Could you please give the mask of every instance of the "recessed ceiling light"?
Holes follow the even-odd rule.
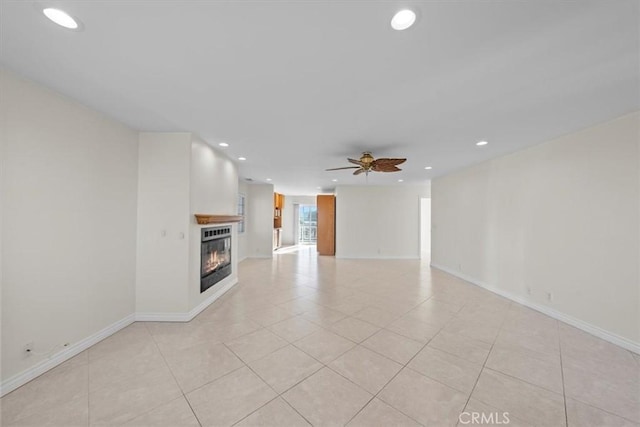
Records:
[[[332,182],[336,182],[339,180],[336,179],[332,179]]]
[[[398,179],[398,182],[402,182],[405,180],[402,179]]]
[[[270,178],[266,178],[266,181],[272,181],[272,179]]]
[[[403,9],[405,10],[401,10],[394,15],[391,21],[391,25],[393,29],[400,31],[407,29],[414,24],[416,19],[416,15],[414,11],[407,9]]]
[[[488,144],[488,142],[483,140],[484,141],[480,141],[475,144],[478,146],[483,146]]]
[[[243,161],[247,160],[246,159],[245,157],[238,157],[238,160]]]
[[[431,166],[427,166],[423,169],[427,170],[431,170],[433,168]]]
[[[220,142],[218,145],[222,147],[228,147],[229,145],[228,143],[224,142]]]
[[[70,29],[78,29],[79,25],[75,19],[65,12],[61,10],[53,8],[44,8],[43,12],[45,16],[55,23],[63,27]]]

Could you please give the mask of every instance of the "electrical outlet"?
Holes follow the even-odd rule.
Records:
[[[532,291],[531,287],[526,287],[526,291],[527,295],[531,296],[532,295]]]
[[[547,299],[548,302],[552,302],[553,300],[553,294],[550,292],[548,292],[546,293]]]
[[[24,353],[28,355],[31,354],[32,354],[34,347],[34,343],[32,342],[28,342],[30,343],[25,344],[23,348]]]

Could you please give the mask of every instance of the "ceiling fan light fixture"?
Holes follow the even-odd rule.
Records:
[[[375,160],[370,152],[363,152],[362,156],[359,161],[365,164],[369,164],[373,162]]]
[[[393,17],[391,21],[391,26],[394,30],[401,31],[405,30],[411,27],[415,23],[416,19],[416,13],[409,9],[404,9],[397,12]]]

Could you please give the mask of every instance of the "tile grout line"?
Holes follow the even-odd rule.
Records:
[[[280,394],[266,381],[256,372],[249,366],[248,362],[246,362],[237,354],[230,348],[223,343],[223,345],[239,359],[244,365],[247,368],[261,381],[274,392],[276,396],[266,402],[262,405],[247,414],[232,424],[232,426],[242,422],[242,421],[280,397]],[[274,353],[280,349],[285,347],[280,348],[275,350],[267,355],[263,356],[266,357]],[[242,369],[241,367],[237,369]],[[261,358],[256,360],[263,359]]]
[[[567,405],[566,390],[564,376],[564,371],[562,357],[562,346],[560,336],[560,327],[558,321],[556,321],[556,328],[558,335],[558,346],[560,358],[560,366],[562,382],[563,402],[565,417],[565,426],[568,426],[568,412]]]
[[[255,375],[275,392],[276,396],[258,408],[257,408],[232,425],[236,425],[254,413],[258,411],[272,402],[280,398],[306,421],[311,425],[312,425],[304,416],[283,397],[283,394],[287,392],[311,376],[318,372],[321,368],[315,371],[302,379],[281,393],[279,393],[265,380],[257,373],[251,367],[247,366]]]
[[[518,381],[549,392],[559,395],[561,394],[557,390],[553,390],[541,385],[533,383],[527,380],[508,373],[502,371],[496,368],[488,367],[483,366],[483,370],[486,369],[500,374]],[[501,328],[500,331],[496,337],[494,344],[496,343],[498,339],[503,328]],[[493,350],[494,345],[492,344],[490,351],[485,360],[485,364],[490,354],[491,350]],[[486,402],[482,402],[488,405],[494,406]],[[536,352],[535,350],[531,350],[531,352]],[[540,359],[535,359],[544,361],[546,360]]]
[[[386,382],[378,392],[374,394],[372,398],[353,416],[349,420],[345,425],[350,423],[357,415],[361,413],[363,409],[367,407],[370,403],[372,401],[377,398],[380,393],[406,368],[409,369],[408,365],[423,349],[427,347],[432,340],[446,325],[446,323],[430,339],[409,359],[393,377]],[[387,402],[382,399],[379,399],[383,402],[399,412],[404,415],[421,425],[421,423],[399,409]],[[377,354],[380,353],[373,351]],[[381,328],[386,330],[386,328]],[[387,357],[382,355],[380,356]],[[397,334],[401,336],[403,335]],[[390,360],[392,359],[386,358]]]
[[[156,342],[154,336],[150,332],[147,325],[150,322],[144,322],[133,322],[136,323],[141,323],[149,335],[151,341],[155,347],[162,358],[165,366],[171,375],[174,380],[176,385],[184,397],[184,395],[180,386],[172,372]],[[126,420],[125,422],[129,422],[138,417],[146,414],[161,407],[167,403],[177,399],[178,398],[159,404],[148,410],[138,414]],[[109,356],[104,356],[100,358],[107,357]],[[141,373],[137,375],[142,375]],[[107,387],[103,386],[102,388]]]
[[[256,361],[261,360],[290,345],[316,361],[322,366],[319,369],[309,374],[281,393],[274,389],[269,383],[250,367],[248,363],[246,362],[230,348],[226,346],[226,342],[222,344],[232,353],[263,382],[276,393],[276,397],[270,400],[263,405],[251,412],[235,423],[233,425],[237,424],[273,401],[280,398],[307,422],[312,425],[310,421],[305,417],[283,397],[284,394],[316,373],[325,367],[329,367],[293,344],[295,342],[290,342],[273,331],[268,328],[274,324],[286,321],[296,317],[300,317],[319,327],[321,329],[327,329],[322,326],[300,316],[304,313],[300,313],[299,315],[294,315],[268,326],[264,326],[261,328],[267,330],[281,339],[288,343],[284,346],[283,346],[256,360]],[[297,340],[298,341],[314,333],[311,333]],[[278,307],[277,305],[273,305],[274,307]]]
[[[302,414],[292,405],[288,402],[287,398],[286,400],[282,395],[278,396],[293,410],[299,415],[311,426],[313,426],[313,424]]]
[[[597,407],[590,403],[585,402],[577,398],[571,398],[571,399],[581,403],[582,404],[589,407],[606,413],[614,417],[622,419],[629,422],[631,424],[635,426],[635,425],[639,425],[637,422],[630,419],[626,417],[601,408]]]
[[[631,423],[637,423],[637,421],[634,421],[622,415],[600,407],[594,405],[594,404],[586,402],[576,397],[571,397],[571,399],[579,402],[584,405],[585,405],[613,416],[619,418],[629,421]],[[565,411],[567,411],[566,404],[566,388],[564,382],[564,370],[561,357],[561,364],[563,383],[563,391],[565,395]],[[559,344],[560,354],[561,356],[562,342],[561,336],[559,332]],[[563,322],[557,321],[558,330]],[[567,418],[567,426],[568,424],[568,412],[566,412]]]
[[[147,326],[147,322],[132,322],[135,323],[140,323],[148,333],[151,341],[154,345],[163,359],[165,365],[173,377],[173,375],[170,369],[164,360],[164,358],[157,345],[153,336],[150,332]],[[166,402],[158,405],[148,410],[138,414],[124,421],[126,422],[130,421],[138,417],[148,413],[164,405]],[[108,356],[104,356],[95,360],[99,360],[105,357],[110,357]],[[90,368],[88,365],[89,372],[88,376],[90,376]],[[92,425],[90,419],[89,420],[89,425]],[[176,385],[178,386],[179,390],[180,388],[176,381]],[[103,388],[107,386],[103,386]],[[174,379],[175,382],[175,376]]]
[[[488,355],[487,356],[485,359],[485,365],[488,358],[488,357],[490,353],[493,348],[493,344],[495,344],[496,340],[495,338],[493,343]],[[521,380],[522,379],[515,377],[510,376],[512,375],[504,374],[520,381],[527,383],[527,381]],[[534,384],[530,384],[537,387],[541,387],[539,386]],[[504,324],[504,320],[505,320],[504,318],[502,324]],[[510,304],[510,306],[513,306],[513,304]],[[555,391],[550,390],[549,391],[553,392]],[[505,328],[500,328],[503,329]],[[483,369],[484,371],[484,366]],[[488,369],[490,368],[485,368]],[[564,388],[564,383],[563,386]],[[474,388],[475,390],[475,385]]]
[[[87,354],[86,356],[87,358],[87,426],[91,426],[91,390],[90,384],[91,374],[91,370],[89,354],[89,349],[86,350]],[[0,421],[0,426],[1,424],[1,419]]]
[[[634,421],[622,415],[600,407],[596,406],[592,403],[586,402],[576,397],[571,397],[571,399],[579,402],[584,405],[589,406],[589,407],[606,413],[615,417],[623,419],[632,423],[637,423],[637,421]],[[564,369],[562,361],[562,352],[561,354],[562,346],[562,340],[559,332],[559,345],[561,360],[561,364],[563,383],[563,390],[565,397],[565,408],[567,419],[567,426],[568,424],[568,413],[566,405],[566,390],[564,378]],[[563,322],[557,321],[558,332],[560,327]],[[633,352],[631,352],[633,358]]]
[[[492,352],[500,332],[502,329],[506,320],[508,313],[513,303],[510,303],[508,307],[507,312],[501,322],[500,326],[487,355],[484,361],[481,369],[475,382],[473,387],[470,392],[464,407],[463,410],[464,411],[468,405],[474,392],[476,388],[480,378],[485,369],[490,369],[486,368],[486,364]]]
[[[283,395],[292,389],[324,368],[328,369],[332,372],[338,375],[360,389],[361,389],[367,393],[372,395],[372,398],[368,400],[366,404],[354,415],[354,417],[359,413],[375,398],[377,394],[375,395],[366,390],[359,385],[354,382],[350,379],[344,376],[340,373],[332,369],[328,364],[336,360],[348,352],[361,345],[361,343],[355,342],[348,338],[340,336],[340,335],[329,329],[325,326],[312,322],[310,322],[317,326],[321,329],[329,333],[335,334],[351,342],[356,345],[341,353],[334,358],[328,363],[324,363],[313,356],[309,354],[302,349],[295,345],[295,343],[313,334],[312,333],[293,342],[288,342],[288,346],[289,344],[306,355],[317,361],[317,362],[321,364],[321,368],[320,368],[302,379],[281,393],[275,398],[266,403],[259,408],[253,411],[242,419],[246,418],[266,405],[278,397],[280,397],[291,407],[300,415],[301,415],[303,419],[311,424],[311,422],[294,407],[293,407]],[[258,377],[268,385],[277,393],[277,391],[270,386],[263,378],[250,367],[247,365]],[[370,349],[369,350],[395,363],[399,363],[395,361]],[[270,353],[257,360],[260,360],[265,358],[284,347],[280,347],[282,348],[277,349]],[[352,417],[347,423],[347,424],[354,418]],[[333,322],[332,325],[336,323],[338,322]],[[414,418],[408,417],[412,420]],[[364,345],[363,348],[367,349]],[[344,317],[349,318],[350,316]],[[372,337],[375,333],[371,335]],[[374,326],[378,327],[375,324]],[[308,321],[308,319],[304,319]],[[240,357],[236,355],[238,358]],[[388,382],[384,385],[388,384]],[[409,415],[403,414],[407,416]],[[239,422],[243,420],[239,420]]]
[[[162,358],[165,364],[176,384],[182,395],[182,396],[187,403],[198,424],[202,427],[202,423],[195,412],[192,406],[180,384],[175,376],[171,367],[167,361],[165,356],[158,344],[156,340],[156,337],[152,334],[147,325],[148,322],[142,322],[150,336],[155,346]],[[140,416],[149,413],[154,410],[160,407],[160,405],[150,410],[137,416]],[[135,417],[128,421],[130,421],[136,418]]]
[[[491,371],[518,381],[533,387],[541,389],[541,390],[561,396],[562,394],[557,391],[551,390],[549,389],[522,379],[513,375],[506,373],[503,372],[495,368],[489,367],[485,367],[484,369]],[[489,405],[494,406],[486,402]]]
[[[408,365],[417,355],[419,353],[425,348],[428,346],[429,342],[445,328],[448,323],[457,318],[459,318],[459,314],[467,304],[466,303],[458,309],[451,318],[446,323],[442,325],[438,331],[412,358],[408,361],[406,365],[403,366],[403,370],[405,368],[410,369],[414,372],[420,375],[424,375],[419,372],[416,371],[408,366]],[[472,390],[469,394],[469,396],[465,405],[466,408],[466,406],[471,397],[471,395],[475,389],[476,384],[479,380],[480,375],[485,368],[486,361],[487,361],[499,334],[499,331],[503,329],[504,323],[506,320],[506,313],[505,316],[500,323],[500,326],[496,329],[498,329],[498,333],[495,337],[487,355],[485,358],[484,362],[477,379]],[[460,390],[458,390],[450,386],[428,376],[425,376],[428,378],[456,391],[460,392]],[[414,307],[414,308],[409,310],[399,317],[395,319],[390,324],[401,318],[405,316],[420,304],[419,304]],[[400,372],[400,370],[392,379],[387,382],[383,388],[391,382]],[[525,382],[527,382],[518,378],[505,374],[506,375],[518,380]],[[398,333],[397,332],[391,331],[387,328],[388,324],[386,327],[381,328],[394,333]],[[413,339],[404,335],[400,334],[397,335],[399,335],[409,339]],[[382,355],[374,350],[370,349],[369,349],[384,357],[387,357],[383,355]],[[512,307],[513,303],[511,302],[510,302],[508,308]],[[392,407],[405,415],[403,412],[392,406],[390,407]],[[379,392],[374,395],[374,399],[382,390],[382,389]],[[427,298],[427,300],[423,301],[423,303],[432,298],[430,297],[431,298]],[[426,323],[433,326],[436,326],[430,323]],[[354,416],[354,417],[357,416],[357,412]],[[372,398],[367,404],[372,400],[374,400]],[[358,413],[362,411],[363,407]],[[537,386],[534,384],[530,384],[535,386]],[[451,353],[446,352],[450,355]],[[354,418],[352,417],[352,418],[349,422]],[[438,300],[436,299],[436,301],[440,301]],[[427,322],[423,322],[421,323],[425,323]],[[421,320],[416,320],[419,321]],[[464,360],[466,359],[461,359]]]
[[[551,390],[545,387],[530,382],[521,378],[515,376],[490,367],[483,366],[482,371],[487,370],[492,371],[528,385],[538,388],[557,395],[561,394],[554,390]],[[497,340],[503,330],[510,331],[507,329],[503,329],[506,321],[506,316],[500,328],[499,332],[494,341],[494,344]],[[476,398],[477,400],[490,406],[494,407],[494,405],[492,404]],[[493,349],[493,345],[485,361],[485,365],[489,357],[491,352]],[[565,424],[566,422],[566,404],[565,406]],[[513,307],[515,303],[511,302],[510,307]],[[564,380],[563,382],[563,394],[564,392]],[[560,339],[557,340],[560,346]],[[559,324],[557,322],[557,327]]]

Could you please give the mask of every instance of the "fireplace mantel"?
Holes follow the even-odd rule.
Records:
[[[243,220],[243,216],[231,215],[222,215],[200,214],[194,214],[195,217],[198,224],[210,224],[231,223],[240,222]]]

